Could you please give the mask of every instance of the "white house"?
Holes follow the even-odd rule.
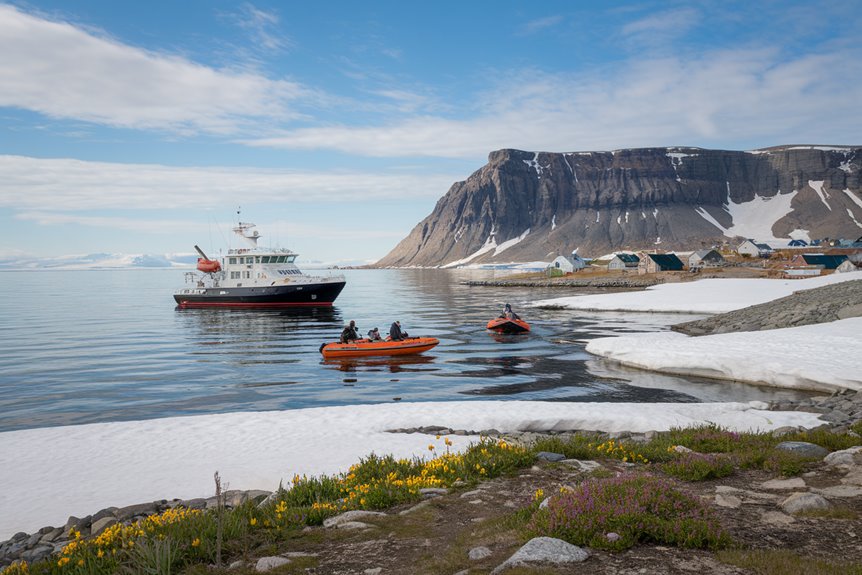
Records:
[[[548,265],[549,270],[559,270],[562,274],[571,273],[580,270],[586,267],[586,261],[574,252],[569,256],[559,256]]]
[[[724,259],[719,252],[713,249],[706,249],[696,251],[689,256],[688,261],[689,268],[708,267],[717,267],[724,264]]]
[[[757,243],[753,240],[747,239],[739,245],[736,250],[739,255],[747,255],[753,257],[767,257],[774,252],[773,250],[769,245],[761,243]]]
[[[608,264],[608,270],[637,271],[640,259],[637,255],[626,253],[616,253]]]

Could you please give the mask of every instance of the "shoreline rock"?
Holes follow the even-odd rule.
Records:
[[[70,516],[63,527],[46,526],[31,535],[21,531],[8,540],[0,542],[0,570],[17,561],[24,560],[30,563],[44,559],[59,551],[72,540],[71,533],[72,529],[81,533],[82,537],[94,537],[115,523],[130,524],[147,517],[180,506],[192,509],[204,509],[216,507],[217,502],[215,497],[206,498],[161,500],[131,505],[123,507],[109,507],[81,518]],[[248,501],[258,503],[272,492],[260,490],[229,490],[224,493],[226,507],[230,508],[238,506]]]
[[[671,330],[692,336],[770,330],[829,322],[852,317],[862,316],[862,280],[853,280],[796,292],[788,296],[768,302],[690,322],[681,323],[671,326]]]

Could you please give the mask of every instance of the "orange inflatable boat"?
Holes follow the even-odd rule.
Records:
[[[439,340],[431,337],[411,337],[398,341],[373,341],[366,339],[360,339],[350,343],[341,343],[335,342],[321,344],[320,351],[324,359],[343,358],[351,358],[373,356],[388,356],[418,354],[429,350],[439,344]]]
[[[530,331],[530,326],[526,321],[519,319],[500,318],[498,317],[489,321],[486,327],[489,330],[501,333],[510,334],[525,333]]]

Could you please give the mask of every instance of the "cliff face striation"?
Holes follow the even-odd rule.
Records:
[[[611,152],[552,153],[503,150],[490,153],[488,163],[464,181],[455,183],[427,217],[387,255],[377,263],[377,267],[450,266],[469,263],[547,261],[577,248],[582,256],[598,256],[618,249],[698,249],[738,238],[777,241],[782,238],[813,239],[828,237],[855,239],[862,235],[862,146],[781,146],[747,152],[685,148],[628,149]]]

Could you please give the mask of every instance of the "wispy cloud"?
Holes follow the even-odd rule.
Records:
[[[0,59],[0,106],[31,110],[54,118],[75,119],[118,127],[186,132],[233,133],[248,121],[287,119],[298,115],[290,103],[311,95],[311,91],[298,84],[241,71],[213,69],[177,56],[156,53],[129,46],[61,21],[51,21],[25,13],[9,5],[0,5],[0,52],[8,56]]]
[[[16,156],[0,156],[0,207],[27,211],[34,210],[43,211],[46,205],[56,212],[118,209],[126,210],[223,208],[237,203],[298,202],[330,203],[355,201],[360,202],[412,198],[436,198],[459,177],[451,175],[393,172],[315,172],[290,170],[227,168],[182,168],[165,166],[90,162],[66,159],[44,159]]]
[[[35,210],[16,213],[14,219],[29,222],[44,226],[71,225],[84,227],[172,236],[190,233],[195,233],[203,237],[208,233],[213,225],[221,229],[228,230],[235,226],[235,222],[219,222],[212,224],[194,220],[184,220],[135,218],[118,216],[91,216],[75,213]],[[353,240],[370,239],[400,239],[405,235],[403,230],[383,230],[359,228],[346,229],[325,227],[297,221],[278,220],[260,222],[259,228],[266,230],[284,229],[295,235],[300,235],[307,239],[311,238]],[[5,255],[25,255],[24,250],[9,250]]]
[[[250,35],[255,45],[265,52],[279,52],[293,47],[294,43],[290,38],[279,30],[280,18],[276,12],[263,10],[250,3],[243,3],[239,8],[238,12],[232,14],[233,19],[236,24]]]
[[[554,15],[529,21],[519,30],[519,35],[527,36],[555,27],[563,21],[563,15]]]
[[[286,131],[271,137],[244,141],[247,145],[291,149],[326,149],[371,156],[483,157],[491,150],[507,147],[554,151],[595,150],[658,145],[696,145],[726,147],[726,143],[745,141],[757,146],[797,141],[836,143],[855,142],[862,131],[862,121],[855,104],[862,99],[862,83],[845,81],[862,75],[862,58],[858,46],[837,51],[809,54],[790,59],[773,49],[716,51],[696,56],[680,55],[632,60],[616,68],[606,67],[588,74],[549,74],[530,69],[509,75],[473,103],[482,114],[459,120],[436,115],[416,115],[382,125],[334,125]]]
[[[644,39],[660,37],[677,36],[684,34],[700,20],[700,14],[693,8],[682,8],[656,13],[624,25],[621,32],[627,36],[638,36]]]

